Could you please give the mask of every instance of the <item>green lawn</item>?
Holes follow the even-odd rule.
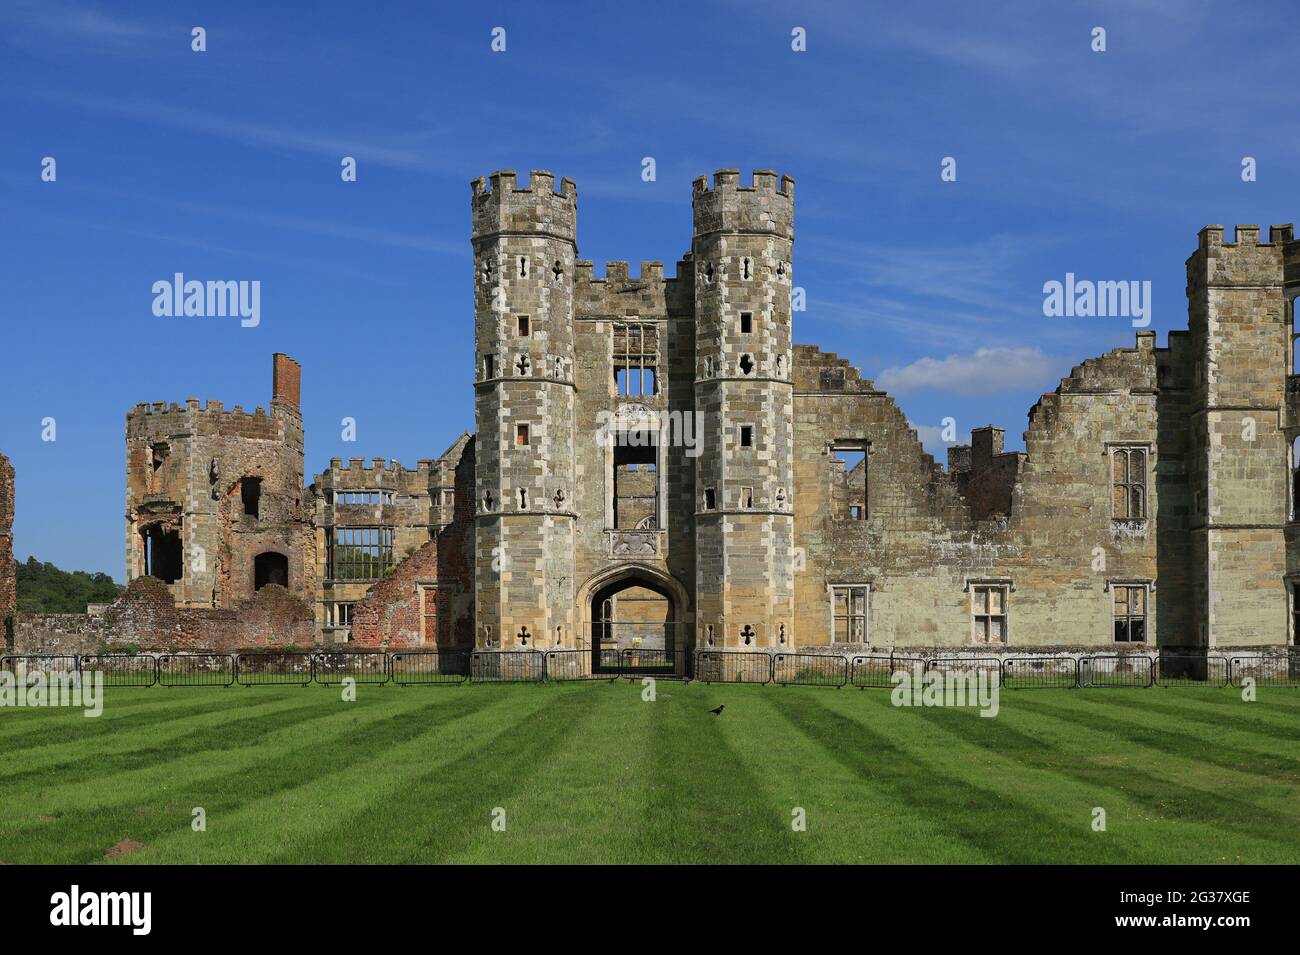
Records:
[[[1191,863],[1300,862],[1300,690],[1262,688],[1257,703],[1243,703],[1235,689],[1003,690],[999,716],[981,719],[974,710],[892,708],[887,691],[659,683],[657,702],[642,702],[640,683],[358,688],[358,702],[346,704],[335,687],[108,688],[103,717],[86,720],[79,710],[0,710],[0,863],[94,863],[125,839],[143,845],[121,862],[966,862]],[[191,809],[206,809],[207,832],[191,831]],[[793,807],[806,810],[807,832],[791,831]],[[1092,831],[1093,806],[1107,813],[1107,832]],[[494,806],[506,810],[506,832],[491,829]],[[706,711],[725,702],[720,718]]]

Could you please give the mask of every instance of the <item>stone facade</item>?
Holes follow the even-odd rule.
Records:
[[[609,263],[602,278],[577,253],[577,187],[538,171],[524,187],[510,171],[472,182],[475,430],[412,470],[384,460],[336,459],[304,489],[298,365],[277,354],[271,413],[225,412],[219,403],[139,406],[128,416],[127,562],[131,579],[150,573],[166,583],[133,584],[98,624],[46,623],[96,641],[112,630],[178,643],[300,642],[309,629],[316,640],[379,647],[515,649],[662,647],[677,650],[963,649],[1003,653],[1200,646],[1256,648],[1294,643],[1294,588],[1300,580],[1293,446],[1300,435],[1300,376],[1294,375],[1294,301],[1300,290],[1300,247],[1290,226],[1238,226],[1234,243],[1208,225],[1186,267],[1190,323],[1159,348],[1153,332],[1137,331],[1135,344],[1082,362],[1029,411],[1024,452],[1007,452],[1001,427],[975,427],[970,446],[949,447],[946,470],[927,453],[897,403],[840,356],[792,342],[794,182],[773,172],[724,170],[694,183],[692,244],[668,278],[660,262]],[[6,471],[0,467],[0,559],[6,531]]]
[[[12,645],[14,620],[17,605],[16,586],[16,567],[13,556],[13,533],[12,528],[15,510],[15,472],[7,457],[0,453],[0,650]]]

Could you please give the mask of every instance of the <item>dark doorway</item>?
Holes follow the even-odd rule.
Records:
[[[674,603],[668,592],[658,582],[633,576],[609,584],[594,593],[592,599],[591,643],[594,669],[607,672],[614,669],[643,671],[660,667],[666,672],[674,671],[677,661],[679,645]]]
[[[183,555],[179,528],[169,528],[159,524],[151,524],[141,530],[144,546],[144,575],[157,578],[167,583],[173,583],[182,577],[183,569]]]
[[[256,556],[254,563],[254,589],[259,590],[269,584],[276,584],[288,588],[288,560],[285,555],[274,552],[266,552]]]

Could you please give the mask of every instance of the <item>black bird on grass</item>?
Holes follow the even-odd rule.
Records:
[[[719,706],[709,711],[710,712],[715,715],[721,715],[724,709],[725,704],[720,704]]]

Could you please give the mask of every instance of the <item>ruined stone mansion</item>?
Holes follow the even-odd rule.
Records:
[[[577,253],[577,187],[536,171],[525,186],[507,171],[471,183],[475,352],[460,364],[475,393],[476,428],[413,469],[380,459],[335,459],[305,486],[299,365],[276,354],[269,411],[202,403],[139,405],[127,415],[125,544],[130,589],[106,613],[123,632],[195,646],[254,639],[396,647],[738,649],[975,647],[994,650],[1178,646],[1257,647],[1295,643],[1300,559],[1292,445],[1300,431],[1300,377],[1294,375],[1294,299],[1300,291],[1300,247],[1290,226],[1238,226],[1231,242],[1220,225],[1204,227],[1186,267],[1190,325],[1158,348],[1154,332],[1081,364],[1030,409],[1023,453],[1005,451],[1000,427],[974,428],[970,445],[949,448],[946,469],[927,454],[896,402],[837,355],[793,342],[794,181],[769,171],[722,170],[693,184],[693,236],[672,277],[659,262],[609,263],[602,278]],[[0,542],[6,538],[4,472],[0,468]]]

